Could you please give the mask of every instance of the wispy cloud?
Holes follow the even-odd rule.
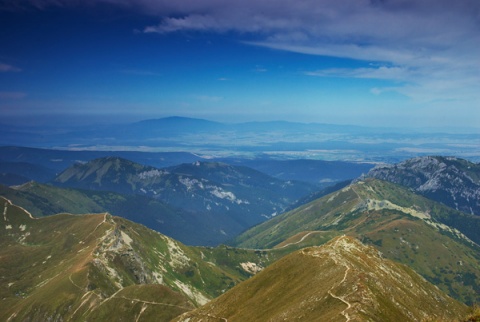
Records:
[[[0,99],[3,100],[16,100],[25,98],[27,95],[26,93],[22,92],[0,92]]]
[[[1,63],[0,64],[0,72],[20,72],[21,70],[21,69],[12,65]]]
[[[338,69],[328,69],[312,71],[305,72],[305,74],[310,76],[327,77],[361,78],[373,79],[396,80],[400,80],[404,81],[412,77],[416,72],[403,67],[393,67],[381,66],[376,68],[364,68],[348,69],[344,68]]]
[[[476,0],[417,0],[363,1],[331,0],[320,1],[310,0],[298,1],[294,0],[262,1],[247,0],[239,2],[226,2],[214,0],[208,0],[195,4],[191,1],[176,1],[177,16],[173,17],[165,15],[158,25],[146,27],[145,32],[168,33],[187,30],[220,33],[235,31],[246,44],[305,54],[346,58],[381,63],[378,67],[345,70],[316,70],[305,73],[311,76],[326,76],[381,79],[398,82],[398,86],[377,91],[395,90],[416,100],[423,101],[442,99],[459,100],[480,99],[480,59],[480,2]]]
[[[260,73],[264,73],[268,71],[267,69],[260,66],[256,66],[254,70],[254,72]]]
[[[144,33],[173,33],[181,31],[196,31],[212,33],[230,33],[246,44],[305,54],[339,57],[380,63],[380,67],[348,70],[313,70],[306,74],[313,76],[329,76],[363,78],[374,78],[404,82],[396,90],[418,100],[434,100],[438,94],[444,99],[459,100],[469,99],[480,100],[480,64],[480,0],[367,0],[361,1],[339,0],[248,0],[236,1],[214,0],[85,0],[86,4],[107,3],[133,9],[148,15],[159,17],[159,23],[143,27]],[[30,3],[37,7],[79,5],[80,1],[60,0],[25,0],[21,3]],[[6,2],[13,4],[17,1],[11,0]]]

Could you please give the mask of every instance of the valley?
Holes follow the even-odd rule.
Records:
[[[314,320],[405,320],[462,318],[468,314],[468,306],[480,302],[480,219],[471,202],[478,190],[476,164],[461,159],[430,157],[408,160],[397,166],[404,172],[385,174],[386,169],[397,169],[396,165],[361,168],[352,163],[352,172],[345,172],[346,163],[301,162],[239,159],[200,160],[158,168],[115,156],[105,156],[69,166],[44,182],[29,181],[20,185],[0,186],[4,207],[2,242],[2,284],[6,286],[1,295],[9,308],[2,317],[11,321],[53,319],[87,321],[122,316],[138,321],[160,320],[197,321],[207,317],[232,321],[295,318]],[[425,193],[405,183],[422,182],[417,179],[394,179],[413,176],[435,180],[435,194]],[[296,274],[304,281],[290,287],[292,295],[275,289],[288,287],[289,277]],[[313,270],[301,265],[325,256],[331,258]],[[17,168],[9,162],[2,168],[6,175],[27,169],[23,163]],[[455,209],[441,197],[443,186],[457,203]],[[318,274],[326,278],[322,290],[305,291],[317,283]],[[305,294],[292,304],[279,305],[299,292]],[[266,295],[259,291],[252,295],[257,283],[266,289]],[[284,261],[295,263],[300,267],[282,267]],[[315,166],[327,168],[313,176]],[[245,306],[234,304],[246,295]],[[255,303],[262,303],[262,309],[251,310]],[[401,295],[399,299],[392,299],[392,290]],[[454,186],[445,184],[442,177],[447,177]],[[264,173],[245,165],[257,165]],[[8,267],[23,267],[12,272]],[[371,281],[382,281],[380,287]],[[251,315],[263,311],[263,316]],[[401,285],[412,285],[403,290]]]

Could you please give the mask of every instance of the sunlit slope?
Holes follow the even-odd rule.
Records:
[[[249,267],[262,268],[275,259],[271,254],[267,260],[266,252],[235,250],[224,247],[216,249],[188,247],[172,239],[124,219],[105,214],[75,216],[63,214],[35,219],[22,209],[1,197],[2,214],[0,222],[0,265],[1,287],[0,320],[22,321],[71,320],[105,320],[106,315],[112,320],[128,317],[142,321],[161,312],[157,321],[167,321],[177,315],[205,303],[254,273]]]
[[[286,256],[252,278],[240,284],[223,295],[198,309],[178,317],[175,321],[230,321],[393,321],[452,320],[465,315],[467,307],[450,298],[433,285],[429,283],[408,267],[383,258],[375,248],[364,245],[352,237],[338,237],[320,247],[306,248]]]
[[[457,216],[456,211],[412,193],[402,187],[387,182],[372,179],[356,183],[297,209],[272,219],[247,231],[236,239],[236,246],[251,248],[280,248],[293,250],[312,245],[321,245],[335,236],[346,234],[356,237],[364,242],[375,246],[388,258],[408,265],[430,281],[452,296],[466,303],[472,304],[480,301],[480,248],[473,242],[460,232],[441,223],[439,219]]]

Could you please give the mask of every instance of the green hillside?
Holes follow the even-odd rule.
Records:
[[[428,280],[452,296],[466,303],[472,304],[480,301],[480,247],[460,232],[440,222],[441,218],[458,215],[456,211],[412,193],[400,186],[377,180],[366,180],[349,186],[290,212],[281,215],[251,229],[239,236],[234,242],[236,246],[248,248],[274,248],[291,251],[304,247],[323,244],[335,236],[346,234],[355,237],[368,244],[373,245],[388,258],[408,265]]]
[[[302,249],[282,258],[252,278],[240,284],[221,296],[198,309],[184,314],[174,320],[183,322],[210,321],[347,321],[452,321],[465,315],[468,308],[447,296],[408,267],[383,258],[375,248],[366,246],[354,238],[345,236],[336,238],[323,246]]]
[[[0,320],[21,321],[71,320],[75,321],[112,319],[117,320],[130,316],[143,321],[161,311],[166,321],[183,312],[207,302],[256,272],[254,268],[261,269],[276,259],[273,254],[222,247],[217,249],[189,247],[145,227],[105,213],[101,214],[77,216],[62,214],[36,219],[23,209],[14,205],[8,199],[0,198],[3,214],[0,218],[0,266],[1,286]]]

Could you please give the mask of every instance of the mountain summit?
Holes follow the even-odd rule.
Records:
[[[375,248],[364,245],[353,237],[341,236],[320,247],[312,247],[303,249],[284,257],[253,277],[197,310],[183,314],[174,321],[204,321],[206,317],[221,321],[291,321],[295,320],[312,321],[419,321],[426,319],[445,319],[452,320],[465,314],[466,307],[445,295],[437,288],[426,281],[408,267],[383,258]]]
[[[408,187],[430,199],[440,202],[448,206],[460,211],[471,214],[480,215],[480,165],[469,161],[453,157],[428,156],[410,159],[397,164],[377,166],[368,173],[367,177],[375,178],[399,184]]]

